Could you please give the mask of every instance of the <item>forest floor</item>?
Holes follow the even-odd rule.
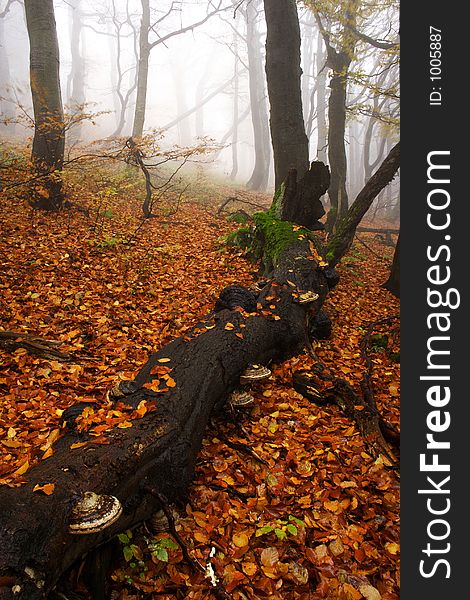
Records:
[[[107,185],[98,198],[85,179],[73,187],[72,201],[91,208],[88,215],[73,209],[54,215],[31,210],[21,198],[2,202],[0,241],[0,330],[34,335],[61,343],[56,348],[75,357],[68,361],[31,355],[25,348],[0,349],[0,485],[20,486],[31,466],[52,454],[54,441],[63,433],[62,411],[76,402],[95,399],[105,402],[105,394],[118,380],[132,378],[153,351],[191,328],[201,316],[211,311],[222,287],[233,283],[250,284],[256,276],[256,267],[239,252],[222,247],[220,237],[237,228],[216,211],[226,197],[242,192],[229,188],[201,185],[188,193],[175,215],[140,222],[141,199],[132,184]],[[177,529],[191,556],[203,565],[209,560],[224,589],[235,600],[264,598],[285,599],[393,600],[399,598],[399,474],[371,454],[355,425],[334,405],[315,406],[292,389],[292,372],[312,366],[312,359],[307,353],[272,367],[271,378],[252,387],[256,405],[244,412],[240,422],[215,417],[206,435],[186,504],[177,508]],[[333,373],[358,389],[366,367],[359,346],[370,324],[399,313],[399,302],[380,286],[387,278],[394,250],[374,234],[363,234],[340,265],[341,282],[328,296],[324,307],[334,322],[332,338],[319,343],[314,350]],[[111,597],[118,600],[212,598],[210,582],[188,565],[168,532],[153,534],[147,525],[119,536],[122,552],[110,575]],[[392,320],[374,328],[374,344],[370,347],[373,386],[378,407],[387,421],[399,426],[399,320]],[[243,443],[254,450],[255,456],[229,447],[223,440]],[[244,198],[269,207],[269,196],[243,193]],[[79,579],[75,590],[84,592],[83,583]]]

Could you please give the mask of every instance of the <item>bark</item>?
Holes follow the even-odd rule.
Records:
[[[357,38],[350,34],[349,27],[356,27],[356,14],[358,6],[357,0],[347,0],[344,4],[344,20],[338,50],[333,46],[330,40],[330,35],[324,28],[318,12],[315,13],[321,34],[324,40],[327,51],[327,65],[332,71],[332,76],[330,82],[330,93],[328,105],[328,156],[331,173],[331,183],[328,192],[331,205],[326,225],[327,232],[333,232],[338,221],[345,216],[348,210],[348,196],[346,187],[347,167],[347,161],[345,143],[347,86],[348,82],[348,71],[353,58]]]
[[[328,106],[328,157],[331,170],[331,183],[328,192],[331,205],[326,227],[329,232],[333,231],[336,222],[344,216],[348,209],[348,196],[346,187],[347,167],[347,161],[345,145],[346,109],[347,77],[341,73],[348,68],[350,61],[346,54],[341,57],[341,67],[337,73],[332,76],[330,83],[330,94]]]
[[[300,179],[309,169],[308,141],[305,131],[303,116],[301,95],[300,40],[300,30],[296,4],[294,0],[264,0],[264,4],[267,28],[266,53],[266,70],[270,108],[270,122],[271,136],[274,155],[275,185],[276,190],[286,178],[291,168],[295,168]]]
[[[238,44],[238,37],[235,31],[233,36],[234,54],[234,79],[233,102],[233,129],[231,149],[232,151],[232,169],[229,177],[232,181],[236,178],[238,171],[238,130],[239,108],[239,67]]]
[[[378,194],[392,181],[400,165],[400,143],[398,142],[392,149],[377,171],[366,184],[359,194],[350,208],[347,214],[340,222],[333,236],[331,236],[328,242],[327,253],[327,259],[330,265],[334,267],[349,249],[353,241],[356,229],[365,214]]]
[[[255,162],[252,174],[247,184],[247,188],[258,191],[265,191],[268,185],[271,156],[271,147],[269,135],[269,122],[263,65],[263,59],[261,49],[261,36],[257,23],[257,18],[261,1],[248,3],[245,14],[247,29],[247,46],[248,56],[250,101],[255,153]]]
[[[149,62],[151,47],[149,41],[150,19],[150,13],[149,0],[141,0],[142,6],[142,16],[139,41],[139,57],[137,75],[137,92],[134,119],[132,137],[137,138],[142,137],[143,133],[145,117],[147,93],[148,79]]]
[[[389,291],[395,296],[399,298],[400,296],[400,236],[399,234],[395,249],[392,266],[389,277],[383,285],[383,287]]]
[[[3,133],[13,134],[15,129],[15,122],[16,110],[10,92],[9,87],[11,83],[11,76],[8,57],[5,47],[4,26],[3,18],[0,18],[0,116],[0,124],[3,130]]]
[[[81,111],[82,107],[85,102],[85,62],[83,54],[82,27],[81,0],[74,0],[68,4],[71,21],[70,44],[72,63],[71,70],[68,77],[67,84],[67,102],[70,108]],[[81,133],[81,121],[72,130],[68,136],[75,142],[80,141]]]
[[[323,206],[320,199],[326,192],[330,184],[330,175],[328,167],[320,162],[312,162],[310,169],[300,180],[297,180],[297,172],[293,168],[289,173],[285,183],[284,192],[280,202],[280,218],[288,221],[295,222],[312,230],[323,229],[323,224],[318,221],[325,213]]]
[[[33,0],[25,0],[25,9],[30,47],[30,77],[35,126],[32,150],[32,161],[43,180],[45,191],[34,202],[36,206],[49,210],[59,210],[63,203],[62,184],[60,174],[64,158],[64,122],[59,73],[59,52],[53,4],[52,0],[37,2]]]
[[[0,600],[40,600],[52,589],[63,572],[93,548],[104,543],[118,533],[148,518],[159,506],[158,500],[148,491],[151,487],[171,501],[183,497],[193,476],[196,459],[207,424],[214,411],[222,409],[229,392],[237,387],[240,375],[248,364],[266,364],[270,361],[280,361],[305,347],[307,311],[314,316],[321,307],[328,290],[326,275],[311,258],[308,241],[296,241],[285,250],[269,284],[265,286],[257,298],[258,311],[251,315],[225,309],[211,315],[187,336],[175,340],[151,356],[134,381],[121,388],[126,394],[120,399],[130,406],[137,406],[142,400],[157,401],[155,410],[132,422],[132,428],[122,429],[116,428],[98,438],[86,433],[78,433],[73,428],[54,444],[54,454],[25,474],[26,483],[20,488],[0,488],[0,546]],[[118,498],[123,506],[123,513],[116,522],[101,532],[87,535],[70,535],[68,526],[71,510],[77,500],[85,491],[110,494]],[[155,381],[163,364],[172,368],[171,376],[177,385],[159,393],[143,387],[146,382]],[[315,292],[319,296],[309,305],[297,303],[295,290]],[[49,496],[32,491],[35,484],[55,483],[54,493]],[[85,447],[74,449],[69,448],[75,442],[87,442]],[[234,330],[224,329],[228,321],[234,325]],[[242,339],[234,334],[242,330]]]
[[[317,46],[317,78],[316,82],[317,88],[316,94],[317,116],[317,159],[322,162],[327,163],[327,139],[328,133],[326,121],[326,70],[325,66],[326,60],[326,54],[323,48],[323,41],[321,35],[318,35]]]
[[[314,92],[311,91],[311,84],[314,80],[316,59],[314,51],[314,17],[312,12],[308,11],[304,18],[301,34],[302,47],[301,51],[302,65],[302,77],[301,81],[302,91],[302,101],[304,120],[307,136],[310,141],[311,127],[310,116],[314,114]]]

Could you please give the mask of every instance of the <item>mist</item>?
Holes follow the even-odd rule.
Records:
[[[244,186],[252,174],[255,158],[254,128],[250,103],[250,87],[249,42],[262,63],[261,79],[256,84],[269,112],[264,66],[266,26],[261,1],[247,3],[192,1],[150,3],[148,86],[143,131],[164,130],[164,147],[197,145],[203,137],[222,148],[204,160],[215,177]],[[78,132],[69,131],[68,143],[86,143],[111,136],[131,136],[136,102],[142,3],[138,0],[58,0],[54,3],[59,43],[61,91],[66,112],[72,114],[81,110],[90,114],[90,118],[82,122]],[[348,155],[348,195],[354,198],[374,169],[396,140],[398,127],[398,71],[392,60],[369,48],[355,53],[348,89],[345,141]],[[31,136],[33,123],[29,79],[29,44],[22,2],[13,1],[0,22],[0,80],[3,117],[8,119],[8,125],[0,126],[0,138],[22,140]],[[325,45],[310,7],[298,4],[301,33],[302,101],[311,160],[328,161],[324,128],[328,126],[327,109],[331,72],[327,65]],[[392,6],[376,13],[366,22],[368,35],[380,35],[396,17],[396,9]],[[398,181],[387,189],[389,207],[398,203]],[[274,187],[271,150],[269,161],[268,191]],[[218,8],[218,12],[198,24]],[[11,124],[16,119],[22,123]]]

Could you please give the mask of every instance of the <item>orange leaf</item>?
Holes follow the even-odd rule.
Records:
[[[53,494],[55,488],[55,484],[49,484],[51,483],[47,484],[43,485],[45,486],[40,486],[37,484],[34,486],[33,491],[34,492],[40,491],[47,495],[49,495]]]
[[[237,533],[233,534],[232,539],[232,541],[235,546],[240,548],[248,546],[249,542],[249,539],[245,532],[240,532],[242,533]]]
[[[49,447],[44,453],[42,457],[42,459],[44,459],[48,458],[53,455],[54,451],[52,447]]]
[[[86,445],[88,443],[86,442],[75,442],[77,443],[73,443],[70,447],[70,449],[74,449],[82,447]]]
[[[29,460],[26,460],[14,473],[14,474],[19,475],[21,475],[25,473],[29,468]]]
[[[233,330],[234,328],[234,327],[233,323],[229,322],[227,322],[224,328],[226,330]]]

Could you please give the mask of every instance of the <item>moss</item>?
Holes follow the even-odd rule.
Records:
[[[281,220],[273,217],[272,212],[273,206],[267,213],[256,213],[252,216],[256,226],[256,245],[255,252],[261,259],[261,255],[268,257],[275,267],[283,251],[291,244],[303,238],[309,237],[310,232],[290,222]]]
[[[279,219],[281,215],[282,202],[283,200],[285,189],[285,183],[283,182],[278,188],[275,193],[273,199],[271,206],[268,212],[272,217]]]

